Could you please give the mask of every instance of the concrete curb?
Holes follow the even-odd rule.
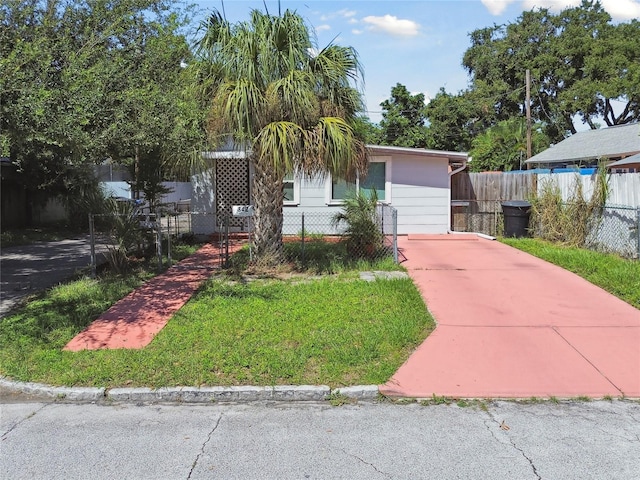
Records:
[[[69,387],[55,387],[42,384],[27,382],[15,382],[0,376],[0,388],[12,393],[20,393],[49,399],[80,402],[96,402],[105,398],[105,388]]]
[[[162,387],[157,389],[145,388],[116,388],[58,387],[28,382],[17,382],[0,376],[0,390],[16,394],[24,394],[57,401],[85,403],[162,403],[205,404],[231,402],[277,401],[294,402],[321,402],[329,400],[332,395],[339,395],[360,401],[374,401],[378,399],[379,390],[377,385],[343,387],[331,390],[329,386],[318,385],[238,386],[224,387],[220,386],[206,387]]]

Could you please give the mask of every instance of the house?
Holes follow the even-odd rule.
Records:
[[[620,125],[601,129],[582,131],[575,134],[525,161],[529,168],[549,168],[554,169],[577,166],[584,167],[592,167],[597,166],[598,162],[603,159],[610,161],[622,160],[633,155],[640,153],[640,123],[631,123],[633,124]]]
[[[619,160],[607,165],[610,173],[640,173],[640,153],[623,159]]]
[[[291,175],[285,179],[284,192],[284,232],[296,233],[300,231],[299,220],[303,212],[308,216],[323,216],[327,225],[326,218],[339,211],[345,196],[353,189],[375,189],[380,202],[394,207],[397,212],[397,233],[402,234],[433,234],[448,233],[451,223],[451,176],[464,169],[468,159],[467,153],[453,152],[412,148],[369,145],[369,169],[366,178],[358,178],[350,184],[339,178],[306,178],[302,175]],[[192,177],[192,189],[191,202],[192,211],[201,213],[191,220],[195,234],[207,234],[219,231],[221,217],[230,215],[233,206],[251,204],[250,180],[252,168],[246,151],[228,149],[212,152],[205,152],[204,157],[211,162],[211,168]],[[235,218],[229,228],[242,230],[245,226],[245,218]]]

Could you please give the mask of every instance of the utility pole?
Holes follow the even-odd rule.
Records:
[[[532,133],[530,99],[530,71],[528,68],[526,71],[526,103],[525,107],[526,111],[526,139],[527,155],[527,159],[531,158],[532,154]]]

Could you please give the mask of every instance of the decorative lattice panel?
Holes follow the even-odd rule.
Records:
[[[219,219],[223,219],[226,215],[230,217],[230,227],[243,227],[245,221],[241,218],[234,218],[232,215],[232,205],[249,205],[249,175],[248,164],[245,159],[219,159],[216,163],[216,212]]]

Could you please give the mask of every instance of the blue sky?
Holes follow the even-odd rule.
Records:
[[[364,95],[370,120],[377,122],[381,119],[379,103],[390,97],[391,88],[397,83],[405,85],[413,93],[423,92],[428,100],[444,87],[447,92],[455,93],[467,87],[468,77],[461,64],[463,54],[470,45],[468,34],[476,29],[515,21],[522,11],[544,6],[557,12],[567,5],[580,5],[580,0],[385,0],[358,0],[332,1],[316,0],[296,1],[280,0],[281,9],[296,10],[315,29],[320,47],[332,42],[356,48],[364,69]],[[248,20],[250,9],[264,10],[264,4],[273,15],[278,13],[278,0],[224,0],[224,9],[227,19],[232,22]],[[601,0],[601,4],[616,21],[623,21],[640,17],[640,0]],[[218,0],[195,0],[205,12],[214,9],[222,10],[222,2]]]

